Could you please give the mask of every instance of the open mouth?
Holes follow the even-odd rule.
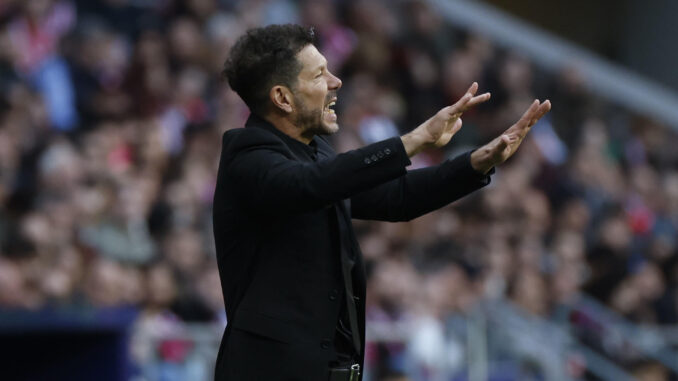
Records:
[[[332,108],[336,105],[336,98],[331,101],[331,102],[326,105],[324,110],[328,112],[329,113],[334,114],[335,112],[336,111]]]

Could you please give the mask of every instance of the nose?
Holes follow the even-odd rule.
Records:
[[[328,82],[328,88],[331,90],[337,90],[341,88],[342,86],[342,82],[338,77],[331,73],[328,74],[330,74],[330,78]]]

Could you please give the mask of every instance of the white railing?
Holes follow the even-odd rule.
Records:
[[[462,328],[453,332],[443,330],[440,334],[442,341],[456,341],[462,344],[462,356],[464,360],[460,367],[452,369],[439,366],[437,375],[441,380],[460,376],[470,381],[485,381],[496,377],[499,367],[508,365],[518,370],[524,364],[535,364],[537,370],[545,379],[568,381],[576,378],[569,373],[568,363],[571,359],[584,358],[583,366],[590,373],[602,380],[617,381],[634,381],[633,377],[620,367],[592,348],[585,346],[572,336],[568,326],[528,314],[504,300],[485,301],[466,315],[451,315],[446,318],[456,321],[456,326]],[[208,324],[176,324],[172,330],[159,331],[150,326],[136,331],[133,340],[139,373],[132,381],[177,381],[181,380],[212,381],[214,365],[223,330],[222,325]],[[430,369],[431,364],[418,363],[419,359],[412,351],[412,343],[417,331],[413,320],[402,320],[395,322],[367,322],[367,340],[370,345],[381,343],[401,347],[408,358],[406,362],[413,381],[417,381],[422,369]],[[369,364],[366,364],[366,380],[371,380]],[[139,356],[140,348],[145,348],[146,355]],[[442,321],[443,327],[448,322]]]

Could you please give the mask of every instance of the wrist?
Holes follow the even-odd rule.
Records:
[[[434,143],[430,141],[431,139],[415,129],[415,130],[402,136],[401,139],[402,141],[408,156],[411,157],[415,155],[425,148],[425,147]]]
[[[490,150],[487,146],[483,146],[476,150],[471,153],[470,158],[470,163],[473,169],[479,173],[483,174],[487,174],[495,165],[490,154]]]

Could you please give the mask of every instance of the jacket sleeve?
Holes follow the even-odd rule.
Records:
[[[302,212],[321,208],[343,199],[349,198],[356,194],[403,175],[406,167],[410,162],[400,139],[396,137],[337,155],[329,159],[316,162],[301,162],[293,159],[286,146],[279,138],[265,131],[250,132],[245,130],[225,134],[220,167],[224,167],[220,177],[224,176],[228,188],[236,192],[237,198],[253,211],[278,213],[283,212]]]
[[[480,174],[473,169],[470,163],[470,151],[436,166],[410,171],[405,175],[357,195],[351,198],[351,212],[353,218],[390,221],[407,221],[440,208],[490,183],[490,176],[494,169],[487,175]]]

